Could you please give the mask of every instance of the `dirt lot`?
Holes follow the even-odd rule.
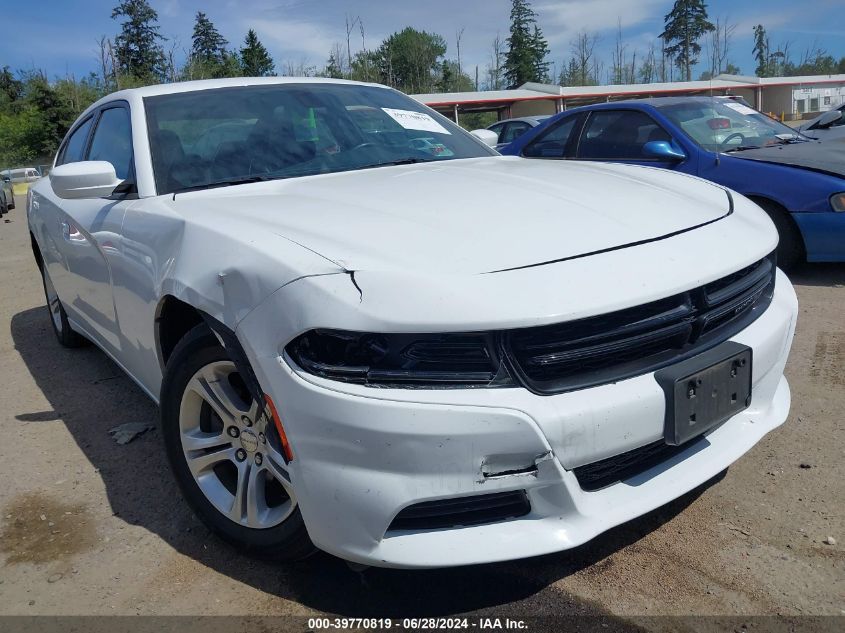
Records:
[[[7,223],[0,222],[0,393],[0,614],[231,614],[244,616],[320,613],[390,616],[477,613],[504,615],[605,614],[611,631],[619,622],[614,616],[682,614],[845,615],[845,265],[809,266],[794,275],[802,312],[787,372],[794,400],[789,420],[731,468],[722,480],[643,518],[620,527],[574,551],[512,563],[430,572],[371,570],[356,574],[343,563],[324,554],[290,567],[239,557],[207,533],[182,503],[166,465],[159,433],[153,430],[126,446],[118,446],[106,431],[125,422],[157,422],[157,408],[97,349],[64,350],[53,339],[27,234],[23,198]]]

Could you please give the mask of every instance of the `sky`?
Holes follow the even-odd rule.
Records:
[[[462,29],[461,56],[464,69],[473,75],[477,64],[482,77],[490,58],[491,44],[498,33],[504,39],[508,36],[510,0],[246,0],[149,0],[158,13],[161,33],[168,39],[164,47],[173,49],[178,60],[189,47],[195,12],[204,11],[233,48],[241,45],[247,30],[252,27],[275,59],[278,73],[289,64],[323,67],[335,42],[346,42],[345,17],[360,17],[364,27],[364,44],[373,49],[388,35],[407,26],[441,34],[448,43],[447,57],[456,57],[456,33]],[[97,41],[102,36],[113,37],[119,30],[119,23],[109,17],[118,0],[42,0],[14,3],[14,11],[3,9],[4,34],[0,41],[0,67],[7,65],[14,70],[44,69],[50,78],[71,74],[79,78],[98,68]],[[788,41],[795,61],[805,49],[818,45],[838,59],[845,55],[845,0],[711,0],[707,3],[711,19],[724,18],[736,25],[729,58],[744,73],[752,75],[756,66],[752,53],[752,27],[760,22],[766,27],[773,45]],[[607,70],[619,21],[629,53],[637,49],[639,58],[662,31],[664,15],[670,11],[674,0],[533,0],[532,4],[551,49],[552,68],[558,71],[569,54],[571,37],[583,28],[600,35],[599,51]],[[363,42],[357,27],[352,39],[353,53]],[[706,68],[700,64],[695,75]]]

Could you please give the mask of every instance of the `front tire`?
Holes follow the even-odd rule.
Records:
[[[87,339],[73,330],[70,325],[64,308],[55,289],[45,266],[42,266],[41,270],[46,302],[52,328],[59,343],[63,346],[69,348],[74,348],[83,347],[89,344]]]
[[[794,222],[785,209],[776,203],[763,199],[754,200],[769,216],[778,231],[779,241],[777,248],[777,263],[781,269],[788,272],[793,269],[799,264],[806,261],[805,249],[802,237]]]
[[[258,407],[241,379],[236,367],[209,329],[203,324],[190,331],[177,345],[167,363],[160,401],[162,430],[169,463],[184,497],[199,519],[221,538],[242,550],[283,561],[300,560],[315,550],[307,534],[273,426],[267,415],[258,415]]]

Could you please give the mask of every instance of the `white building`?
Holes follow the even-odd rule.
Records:
[[[764,78],[724,74],[708,81],[569,87],[548,84],[528,83],[515,90],[509,90],[411,95],[416,99],[454,119],[464,112],[497,112],[500,119],[513,117],[556,113],[569,108],[598,102],[663,96],[702,95],[740,95],[758,109],[786,119],[802,118],[832,109],[845,101],[845,74]]]

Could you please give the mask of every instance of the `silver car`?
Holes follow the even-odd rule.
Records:
[[[539,115],[537,116],[528,116],[503,120],[489,126],[485,129],[492,131],[498,135],[498,140],[495,146],[497,150],[502,148],[529,130],[539,125],[546,119],[552,115]]]

